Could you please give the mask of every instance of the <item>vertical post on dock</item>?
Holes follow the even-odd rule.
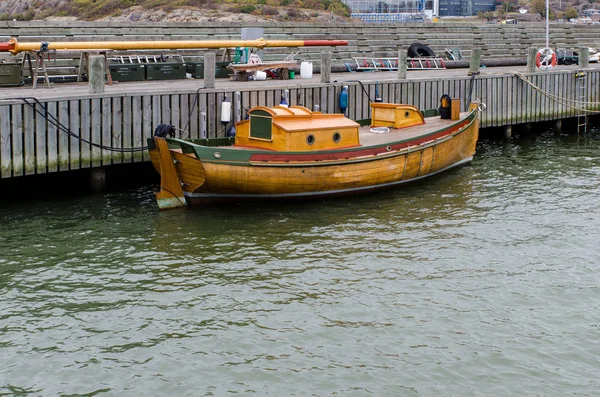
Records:
[[[330,83],[331,79],[331,52],[327,51],[325,51],[321,53],[321,83]]]
[[[479,74],[481,59],[481,48],[473,48],[471,53],[470,64],[469,68],[468,75]]]
[[[106,74],[105,65],[106,63],[103,55],[89,55],[89,92],[92,94],[105,93],[105,72]]]
[[[211,51],[205,53],[204,58],[204,88],[215,88],[216,74],[216,53]]]
[[[529,47],[527,53],[527,72],[530,73],[535,73],[536,69],[536,60],[537,48],[533,47]]]
[[[200,124],[199,129],[200,135],[199,133],[200,138],[207,138],[207,117],[205,109],[202,109],[200,113]]]
[[[234,123],[241,121],[242,117],[241,93],[242,92],[235,92],[234,95],[234,112],[235,110],[234,117]]]
[[[578,66],[581,68],[588,68],[589,66],[589,47],[582,47],[579,49]]]
[[[397,78],[402,80],[407,78],[407,50],[403,49],[399,49],[398,52],[398,65]]]
[[[94,192],[102,192],[105,190],[106,182],[106,171],[104,167],[97,168],[92,168],[90,171],[90,186]]]
[[[508,140],[511,138],[512,134],[512,125],[506,125],[504,129],[504,137],[507,141]]]
[[[304,101],[304,91],[305,90],[299,89],[297,93],[297,105],[300,106],[305,106]]]

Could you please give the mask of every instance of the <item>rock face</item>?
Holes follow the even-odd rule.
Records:
[[[216,22],[229,22],[233,23],[246,22],[302,21],[343,22],[347,19],[322,10],[292,9],[285,7],[272,7],[257,5],[257,12],[253,14],[233,12],[227,7],[214,7],[203,9],[192,7],[181,7],[166,12],[159,8],[153,8],[147,9],[140,6],[135,6],[122,10],[119,16],[114,14],[101,19],[117,22]],[[16,18],[20,15],[28,13],[35,19],[41,10],[45,16],[44,20],[53,21],[78,20],[76,16],[65,16],[64,11],[58,16],[46,16],[53,10],[64,10],[73,0],[0,0],[0,15],[10,18]]]
[[[31,0],[2,0],[0,3],[0,14],[6,14],[11,15],[16,14],[20,14],[28,10],[31,6]]]

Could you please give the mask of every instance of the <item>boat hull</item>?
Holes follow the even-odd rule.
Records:
[[[189,150],[180,152],[171,151],[186,201],[192,205],[214,202],[233,201],[323,198],[331,196],[352,195],[392,188],[399,185],[431,176],[471,161],[473,157],[478,136],[478,120],[476,110],[468,117],[446,129],[412,141],[343,152],[343,157],[337,152],[324,159],[309,157],[305,160],[299,155],[282,156],[275,153],[270,155],[274,160],[269,159],[269,153],[219,161],[214,154],[210,157],[201,152]],[[157,150],[150,150],[150,156],[156,168],[161,169]]]

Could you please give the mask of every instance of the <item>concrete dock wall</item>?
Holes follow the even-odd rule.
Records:
[[[7,41],[11,36],[25,42],[87,41],[142,40],[216,40],[241,39],[241,27],[259,27],[264,29],[265,39],[339,39],[348,41],[348,46],[330,48],[333,64],[353,63],[355,57],[396,57],[398,48],[408,48],[413,42],[420,42],[432,48],[438,56],[447,56],[446,49],[458,48],[467,53],[473,48],[482,48],[482,58],[525,57],[528,47],[545,48],[545,23],[503,24],[481,24],[473,25],[453,23],[401,24],[359,24],[291,23],[245,24],[168,23],[152,22],[130,24],[103,22],[0,21],[0,41]],[[576,49],[582,47],[600,47],[600,25],[550,24],[550,47]],[[280,60],[292,54],[299,60],[309,60],[319,64],[324,47],[305,47],[301,48],[268,48],[263,51],[265,60]],[[58,73],[59,66],[64,74],[76,74],[78,55],[72,52],[66,54],[58,52],[50,55],[51,61],[46,63]],[[169,56],[180,55],[189,62],[203,56],[204,50],[187,50],[161,51]],[[145,54],[153,52],[140,50],[128,54]]]

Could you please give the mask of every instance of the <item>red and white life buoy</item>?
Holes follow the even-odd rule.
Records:
[[[539,50],[536,54],[536,66],[541,69],[546,70],[552,69],[557,63],[557,57],[555,52],[550,48],[546,47]]]

